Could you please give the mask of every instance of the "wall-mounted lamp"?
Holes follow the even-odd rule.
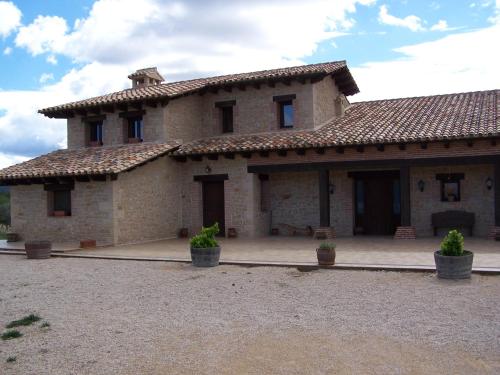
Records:
[[[210,166],[208,164],[205,169],[205,171],[208,175],[209,172],[210,174],[212,170]]]
[[[491,190],[493,186],[493,181],[491,177],[488,177],[486,180],[486,188],[489,190]]]
[[[417,186],[420,192],[423,192],[425,187],[425,182],[423,180],[419,180],[417,184]]]
[[[329,184],[329,194],[334,194],[335,190],[335,185],[333,184]]]

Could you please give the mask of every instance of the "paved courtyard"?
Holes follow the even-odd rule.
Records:
[[[336,263],[342,264],[409,265],[434,266],[433,252],[439,248],[441,238],[423,238],[415,240],[395,240],[390,237],[346,237],[335,239],[331,242],[337,243],[337,254]],[[252,239],[219,239],[222,248],[221,259],[225,261],[236,261],[282,263],[317,263],[315,250],[322,241],[304,237],[291,237],[280,236]],[[108,256],[170,259],[181,260],[190,260],[188,239],[173,239],[149,243],[85,250],[72,251],[70,253]],[[474,267],[485,267],[500,268],[500,242],[478,238],[466,238],[466,248],[475,252]]]
[[[472,280],[456,281],[437,280],[434,274],[330,270],[302,272],[290,268],[221,266],[209,269],[198,269],[184,263],[126,261],[66,258],[53,258],[45,260],[26,260],[24,256],[0,255],[0,324],[3,333],[6,324],[33,312],[43,319],[30,327],[19,327],[22,337],[0,342],[0,371],[1,375],[28,374],[47,375],[92,374],[218,374],[384,374],[452,374],[500,374],[500,303],[500,276],[473,275]],[[7,363],[8,357],[16,357],[15,362]],[[49,327],[42,327],[43,322],[50,323]]]

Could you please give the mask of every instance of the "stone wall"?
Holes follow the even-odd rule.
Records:
[[[188,228],[190,234],[198,232],[203,224],[202,182],[193,181],[193,177],[199,175],[228,174],[228,180],[224,181],[225,211],[225,224],[226,230],[231,227],[236,228],[239,236],[250,237],[267,233],[268,214],[260,211],[260,182],[257,175],[247,173],[247,160],[237,155],[235,160],[220,158],[216,161],[193,162],[179,163],[183,172],[182,203],[183,226]],[[211,169],[210,173],[205,172],[207,167]]]
[[[170,101],[168,105],[165,107],[163,125],[166,140],[179,140],[183,142],[187,142],[201,137],[206,134],[206,130],[202,125],[202,120],[203,100],[201,96],[197,95],[191,95]]]
[[[72,242],[84,239],[96,239],[99,245],[112,244],[114,240],[113,231],[113,195],[112,182],[76,182],[74,189],[71,193],[72,207],[72,216],[64,217],[58,217],[48,216],[48,193],[41,184],[11,187],[11,202],[12,230],[21,235],[22,240],[50,240],[56,242]]]
[[[339,97],[340,93],[332,77],[328,76],[319,82],[314,83],[312,92],[313,94],[314,127],[318,127],[334,117],[338,115],[336,107],[340,105],[337,99]]]
[[[138,168],[130,172],[120,174],[114,184],[113,190],[114,194],[113,207],[115,220],[114,225],[115,243],[130,243],[175,237],[182,223],[181,218],[181,186],[179,176],[180,164],[167,157],[163,157]]]
[[[493,189],[487,190],[485,182],[488,177],[493,178],[493,165],[464,165],[463,166],[441,167],[417,167],[411,168],[411,201],[412,211],[411,216],[412,224],[416,229],[417,236],[429,236],[433,235],[431,224],[431,213],[449,210],[463,210],[475,213],[475,222],[474,236],[486,237],[494,224],[494,194]],[[465,178],[460,182],[461,196],[461,202],[441,202],[440,182],[436,178],[436,173],[465,173]],[[425,187],[423,192],[418,191],[418,184],[420,180],[424,181]],[[438,235],[444,235],[446,230],[442,230]]]

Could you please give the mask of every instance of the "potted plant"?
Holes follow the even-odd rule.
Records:
[[[206,228],[202,227],[201,233],[191,238],[190,242],[191,256],[193,266],[200,267],[211,267],[219,265],[220,251],[220,247],[218,243],[215,239],[215,235],[219,233],[219,228],[218,223]]]
[[[330,243],[325,242],[320,244],[319,248],[316,249],[318,262],[319,265],[334,265],[335,261],[336,253],[335,249],[336,245],[332,243]]]
[[[439,278],[452,279],[461,279],[470,278],[472,269],[473,259],[473,253],[464,249],[464,237],[458,230],[450,230],[440,245],[441,249],[434,253],[437,275]]]

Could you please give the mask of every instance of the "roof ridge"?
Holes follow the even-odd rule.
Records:
[[[368,100],[356,102],[349,103],[353,106],[359,104],[369,103],[384,102],[402,100],[409,99],[432,98],[450,96],[481,93],[496,92],[500,91],[500,89],[490,89],[486,90],[465,91],[452,93],[443,94],[425,95],[421,95],[406,97],[379,99]]]

